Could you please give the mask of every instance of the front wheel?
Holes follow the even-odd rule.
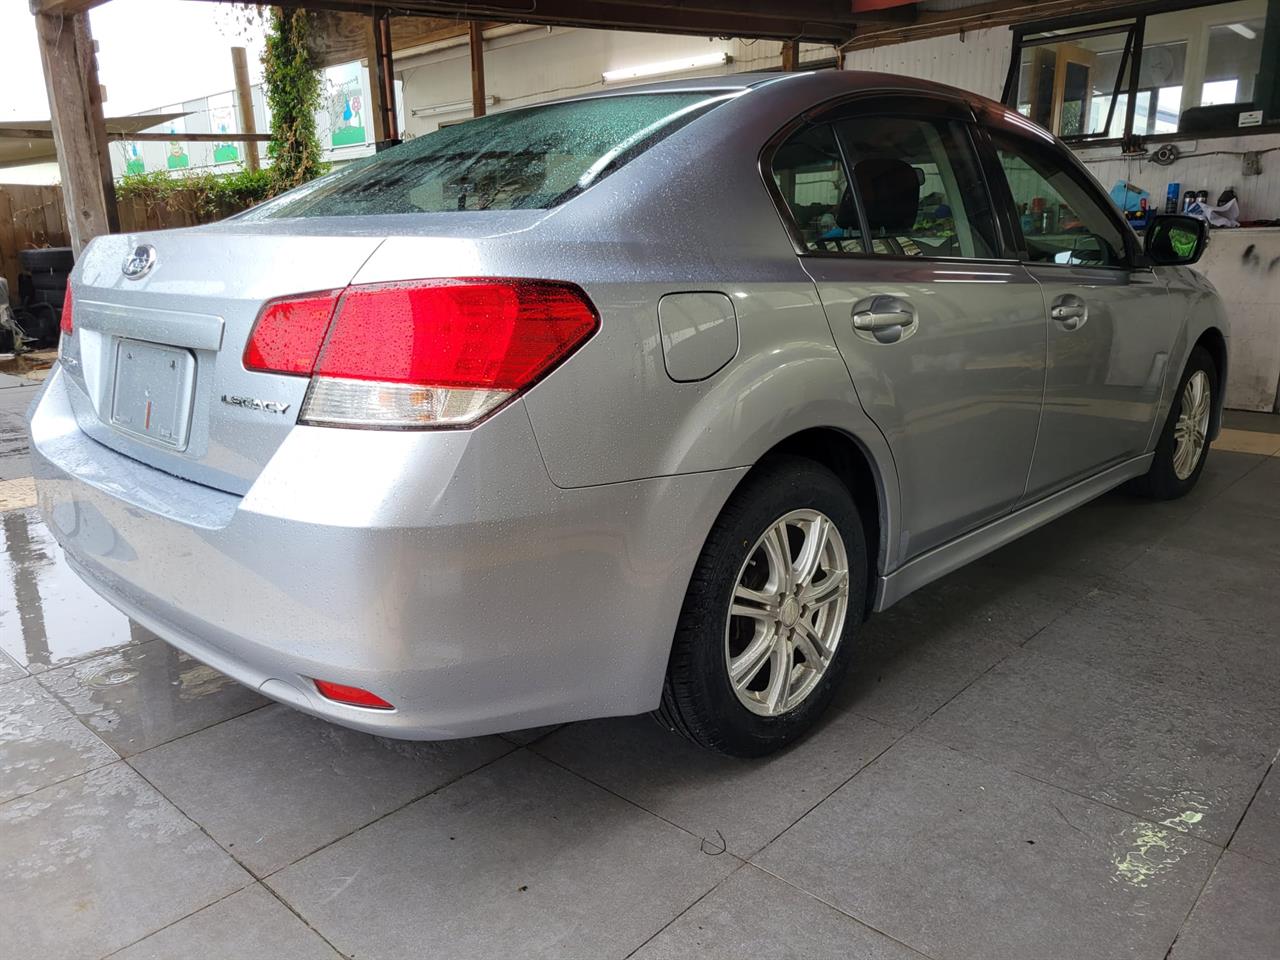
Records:
[[[866,540],[859,515],[846,487],[825,467],[800,457],[778,457],[752,474],[724,508],[703,548],[683,605],[658,714],[660,722],[703,746],[735,756],[759,756],[775,751],[803,734],[826,708],[847,668],[852,642],[865,609],[867,574]]]
[[[1132,482],[1130,488],[1134,493],[1157,499],[1175,499],[1188,493],[1196,484],[1207,460],[1210,444],[1208,433],[1219,386],[1216,366],[1207,351],[1197,346],[1191,352],[1166,423],[1156,448],[1155,457],[1148,473]]]

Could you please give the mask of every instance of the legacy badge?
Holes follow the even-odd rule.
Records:
[[[257,410],[277,414],[285,414],[289,408],[291,404],[274,401],[265,401],[254,398],[228,395],[221,395],[221,401],[226,404],[252,410]]]

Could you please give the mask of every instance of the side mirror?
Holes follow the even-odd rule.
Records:
[[[1161,215],[1152,220],[1145,232],[1144,250],[1148,258],[1154,263],[1160,265],[1188,265],[1197,262],[1201,257],[1208,241],[1209,229],[1206,222],[1197,218],[1183,215]]]

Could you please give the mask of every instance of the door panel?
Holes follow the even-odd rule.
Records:
[[[952,103],[885,97],[839,116],[833,124],[801,129],[775,151],[772,171],[809,253],[801,261],[816,283],[827,317],[863,408],[884,434],[894,458],[900,486],[899,556],[906,560],[1010,511],[1024,492],[1034,449],[1044,384],[1046,322],[1041,289],[1020,264],[1004,259],[1005,246],[973,142],[972,114]]]
[[[1144,452],[1150,438],[1174,340],[1181,322],[1163,282],[1148,268],[1135,267],[1136,241],[1094,179],[1060,146],[1007,122],[990,130],[992,178],[1002,178],[1017,216],[1020,244],[1027,271],[1042,286],[1047,323],[1047,349],[1044,411],[1026,495],[1030,501]]]
[[[1041,289],[1022,267],[1010,263],[822,257],[805,259],[805,266],[817,283],[835,338],[848,366],[862,406],[884,434],[892,451],[899,478],[902,509],[902,556],[909,558],[1009,511],[1023,495],[1036,438],[1044,382],[1045,320]],[[900,321],[909,312],[911,323],[887,324],[876,330],[855,328],[868,315]]]
[[[1147,447],[1179,322],[1163,283],[1149,270],[1130,271],[1074,265],[1029,265],[1027,270],[1041,284],[1050,318],[1048,325],[1048,355],[1044,409],[1036,455],[1027,490],[1028,500],[1044,495],[1113,464],[1140,455]]]

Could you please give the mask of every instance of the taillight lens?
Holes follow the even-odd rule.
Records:
[[[259,315],[245,349],[243,360],[245,367],[250,370],[310,376],[317,356],[334,314],[340,291],[278,299],[268,303]]]
[[[68,281],[64,296],[64,300],[60,320],[60,330],[62,335],[66,336],[70,336],[74,333],[73,310],[73,301],[72,290],[70,281]]]
[[[350,287],[339,295],[318,295],[275,301],[264,308],[244,353],[246,368],[313,376],[299,422],[320,425],[379,427],[451,427],[472,425],[539,380],[595,333],[599,316],[581,289],[567,283],[520,279],[451,279]]]

